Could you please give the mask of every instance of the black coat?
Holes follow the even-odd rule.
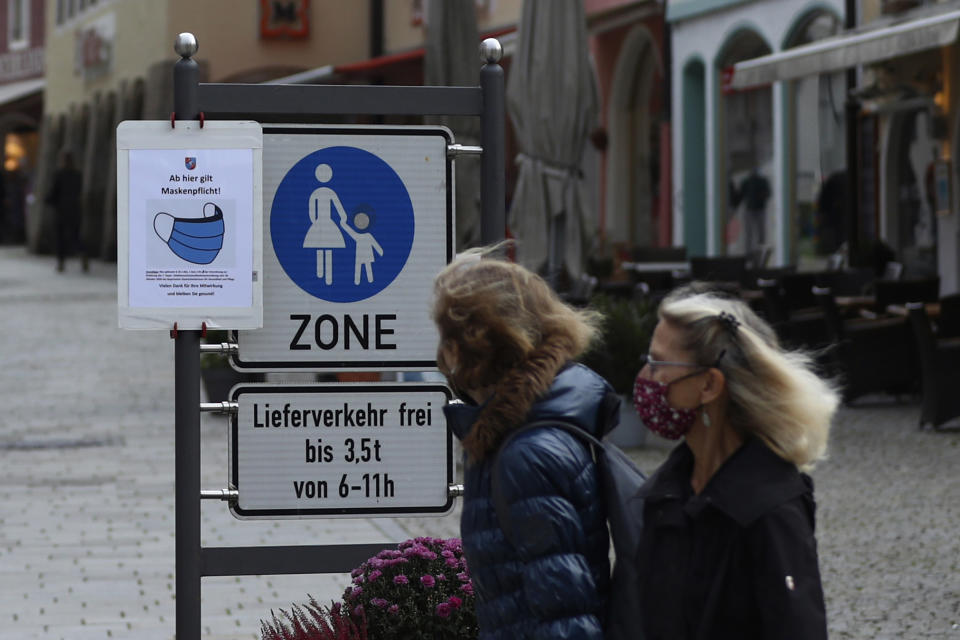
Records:
[[[686,443],[680,444],[640,492],[645,496],[644,531],[637,558],[642,570],[642,621],[646,640],[699,640],[714,639],[817,640],[827,638],[825,609],[816,552],[813,488],[811,479],[775,454],[761,440],[749,439],[721,467],[699,495],[694,495],[690,483],[694,457]]]

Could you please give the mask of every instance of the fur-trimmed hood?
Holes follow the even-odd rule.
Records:
[[[600,439],[618,424],[620,400],[610,385],[602,377],[581,364],[567,364],[554,376],[545,377],[529,366],[526,371],[513,371],[506,377],[515,382],[509,386],[500,384],[496,393],[484,404],[479,406],[463,404],[448,405],[444,410],[448,421],[455,434],[462,442],[472,461],[480,461],[495,452],[506,435],[523,424],[537,420],[560,418],[578,425]],[[533,401],[524,402],[527,397]]]

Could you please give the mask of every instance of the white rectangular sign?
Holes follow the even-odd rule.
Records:
[[[262,323],[261,268],[261,128],[256,122],[212,122],[201,128],[196,122],[179,122],[174,128],[169,121],[126,121],[118,125],[118,295],[120,327],[135,329],[170,329],[176,321],[179,329],[197,329],[206,326],[234,329],[259,327]]]
[[[251,384],[235,387],[231,394],[239,406],[231,428],[230,479],[239,496],[230,511],[238,518],[279,518],[380,516],[447,513],[453,505],[447,489],[455,477],[451,435],[442,409],[452,396],[446,386],[426,383],[374,383],[290,386]]]
[[[264,255],[264,318],[262,330],[240,332],[236,367],[255,370],[429,369],[435,366],[437,333],[430,316],[433,278],[453,256],[453,221],[450,162],[447,158],[447,145],[453,141],[449,130],[441,127],[336,127],[268,125],[264,126],[263,219]]]

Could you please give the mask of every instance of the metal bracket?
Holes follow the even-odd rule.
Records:
[[[452,484],[448,486],[448,497],[455,498],[463,496],[464,492],[464,485],[460,484]]]
[[[218,489],[214,490],[201,490],[200,495],[200,499],[215,499],[230,502],[237,502],[239,495],[239,491],[235,489]]]
[[[224,401],[220,402],[216,402],[200,403],[200,411],[225,414],[237,414],[239,406],[237,402]]]
[[[483,151],[482,146],[473,146],[456,144],[447,145],[447,156],[455,158],[461,155],[470,156],[468,155],[477,156],[481,156]]]
[[[204,344],[200,344],[200,353],[212,353],[230,355],[239,353],[238,343],[222,342],[223,343]]]

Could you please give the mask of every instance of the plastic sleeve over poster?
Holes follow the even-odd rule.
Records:
[[[117,128],[118,288],[119,327],[127,329],[171,329],[175,323],[180,330],[207,328],[254,329],[262,327],[262,127],[254,121],[212,122],[178,121],[174,128],[169,121],[125,121]]]

